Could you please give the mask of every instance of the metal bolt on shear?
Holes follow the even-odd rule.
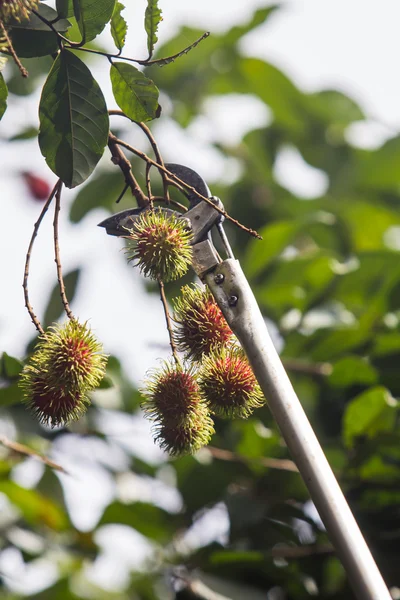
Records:
[[[234,257],[222,225],[224,217],[209,204],[201,200],[192,192],[189,197],[189,210],[183,215],[167,209],[162,209],[188,221],[192,230],[193,261],[192,267],[198,276],[209,286],[229,325],[244,349],[274,417],[325,526],[329,536],[346,570],[358,600],[390,600],[391,596],[317,439],[272,342],[264,320],[250,286],[238,262]],[[167,169],[222,209],[222,202],[211,194],[204,180],[190,168],[175,164],[166,164]],[[133,222],[146,208],[124,210],[98,224],[110,235],[125,236],[127,228],[132,228]],[[223,261],[216,251],[210,234],[214,227],[220,235],[227,257]]]

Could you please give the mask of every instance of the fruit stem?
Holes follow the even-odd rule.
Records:
[[[177,366],[181,366],[181,362],[178,354],[173,335],[173,332],[171,323],[171,319],[165,294],[164,283],[159,279],[158,281],[160,293],[160,299],[163,305],[165,317],[169,338],[171,348],[174,360]]]
[[[60,179],[56,185],[55,200],[56,198],[53,224],[54,234],[54,242],[55,260],[57,271],[57,276],[61,299],[66,313],[69,319],[74,319],[66,294],[64,281],[62,273],[62,269],[60,256],[58,228],[59,216],[61,201],[62,182]]]
[[[48,199],[43,207],[38,219],[35,224],[27,252],[26,256],[23,281],[22,287],[23,285],[25,304],[32,321],[39,333],[43,334],[44,330],[38,318],[36,317],[29,299],[28,283],[30,266],[30,262],[33,246],[43,219],[57,191],[60,181],[58,181],[51,192]]]

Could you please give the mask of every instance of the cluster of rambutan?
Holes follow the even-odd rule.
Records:
[[[142,407],[146,416],[153,422],[156,441],[172,455],[192,453],[208,443],[214,431],[212,416],[245,418],[264,403],[263,395],[245,355],[234,336],[209,289],[195,285],[182,287],[181,295],[174,303],[174,330],[173,335],[178,351],[183,354],[184,364],[174,360],[167,362],[159,369],[151,372],[141,391],[144,398]],[[192,262],[191,233],[185,220],[159,209],[143,212],[128,231],[127,254],[129,261],[134,261],[144,275],[156,280],[171,281],[178,279],[187,272]]]
[[[107,357],[102,351],[102,346],[96,339],[86,323],[82,324],[73,319],[62,325],[56,325],[49,327],[47,331],[40,335],[34,352],[22,372],[20,380],[24,401],[40,422],[53,427],[67,424],[81,417],[85,412],[90,402],[87,394],[97,387],[104,376],[107,361]]]
[[[160,446],[173,455],[192,453],[208,443],[214,431],[211,415],[232,418],[247,418],[253,411],[264,403],[263,395],[243,350],[238,345],[222,313],[209,289],[198,285],[182,287],[181,295],[174,303],[174,319],[175,325],[174,336],[178,349],[183,353],[186,366],[167,363],[159,370],[152,373],[141,391],[145,399],[142,406],[146,416],[155,423],[155,436]]]

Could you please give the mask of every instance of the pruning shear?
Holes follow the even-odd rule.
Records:
[[[211,202],[203,202],[195,192],[188,193],[189,209],[184,215],[165,207],[161,209],[188,221],[192,231],[193,260],[192,267],[201,280],[205,282],[211,290],[229,325],[243,347],[275,419],[326,528],[332,542],[340,557],[359,600],[391,600],[389,592],[312,428],[275,349],[264,320],[250,286],[238,262],[234,257],[223,227],[222,203],[220,199],[212,196],[206,182],[194,171],[186,166],[175,164],[165,164],[168,170]],[[104,227],[109,235],[124,236],[142,212],[148,207],[122,211],[102,221],[99,226]],[[211,233],[214,227],[219,234],[227,257],[222,260],[214,246]]]

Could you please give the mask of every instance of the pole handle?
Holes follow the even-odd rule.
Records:
[[[334,546],[343,564],[358,600],[392,600],[389,592],[318,441],[275,349],[264,320],[250,286],[237,260],[227,259],[204,277],[233,332],[241,343],[290,452],[296,463]]]

